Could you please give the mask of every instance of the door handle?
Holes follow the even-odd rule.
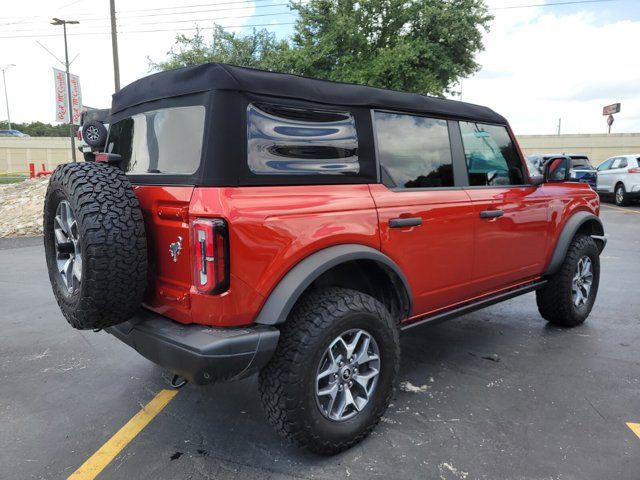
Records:
[[[500,217],[504,215],[503,211],[499,209],[495,209],[497,210],[489,210],[481,211],[480,213],[480,217],[484,219],[489,218],[496,218]]]
[[[422,224],[422,217],[402,217],[400,218],[394,218],[389,220],[389,228],[399,228],[421,226]]]

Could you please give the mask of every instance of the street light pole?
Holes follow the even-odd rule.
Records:
[[[3,81],[5,97],[7,114],[8,128],[10,131],[12,128],[10,114],[9,104],[7,90],[5,73],[10,67],[15,66],[14,64],[10,64],[2,68]]]
[[[65,52],[65,62],[67,85],[68,105],[69,125],[72,153],[72,158],[73,162],[76,162],[75,136],[73,118],[73,109],[71,93],[71,86],[69,66],[68,47],[66,25],[69,24],[79,24],[79,21],[69,20],[62,20],[57,18],[53,18],[51,24],[54,25],[62,25],[63,27]]]

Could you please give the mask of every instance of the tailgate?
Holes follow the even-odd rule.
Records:
[[[148,288],[145,297],[145,306],[156,312],[183,323],[191,323],[189,294],[191,283],[191,267],[189,241],[189,220],[188,216],[189,204],[194,188],[193,186],[175,186],[135,185],[134,190],[143,211],[147,241],[149,268]]]

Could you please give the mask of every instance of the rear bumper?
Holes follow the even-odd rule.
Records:
[[[186,325],[175,322],[161,315],[145,310],[141,310],[134,318],[124,323],[105,330],[133,348],[146,358],[166,369],[196,384],[205,384],[217,381],[228,381],[246,377],[260,370],[269,361],[278,343],[279,333],[278,328],[261,325],[254,325],[242,328],[217,328],[194,324]]]

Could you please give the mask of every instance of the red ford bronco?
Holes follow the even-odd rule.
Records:
[[[259,372],[259,389],[269,421],[290,440],[315,452],[329,455],[356,444],[372,430],[388,406],[400,360],[399,330],[444,320],[535,290],[541,317],[565,328],[583,323],[593,307],[599,283],[599,255],[606,243],[596,193],[585,183],[570,182],[570,160],[562,157],[547,162],[543,178],[530,178],[522,155],[506,120],[488,108],[444,99],[216,64],[209,64],[156,74],[135,82],[114,95],[106,144],[96,163],[63,164],[51,177],[44,212],[46,258],[55,297],[70,325],[80,329],[104,329],[162,367],[195,384],[238,379]]]

